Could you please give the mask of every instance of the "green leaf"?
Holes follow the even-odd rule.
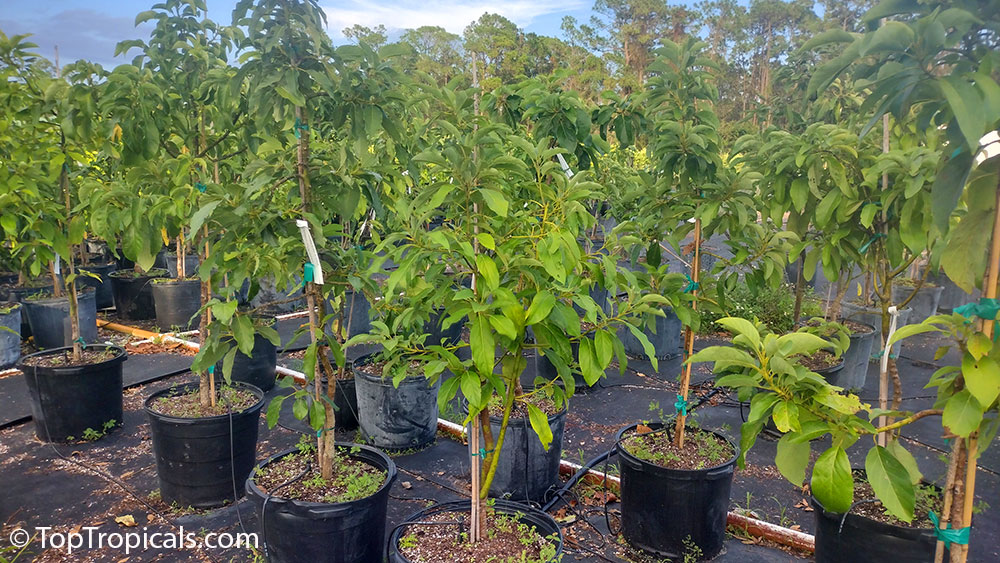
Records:
[[[297,418],[295,419],[304,420],[308,415],[308,411],[309,407],[307,402],[304,396],[300,396],[295,399],[293,406],[293,415]]]
[[[506,217],[508,212],[508,202],[502,193],[496,190],[485,188],[480,188],[479,191],[482,195],[486,204],[493,212],[502,217]]]
[[[222,201],[218,200],[209,203],[199,209],[192,216],[190,227],[190,231],[197,233],[201,228],[207,218],[211,215],[214,210]]]
[[[780,401],[775,406],[772,412],[772,418],[777,428],[780,432],[789,432],[794,430],[798,430],[799,426],[798,417],[798,408],[795,404],[788,401]]]
[[[814,334],[803,332],[795,332],[780,336],[777,340],[778,351],[783,355],[788,356],[803,354],[810,354],[824,348],[829,348],[831,343]]]
[[[467,371],[460,377],[461,388],[462,394],[468,401],[473,410],[481,409],[484,405],[481,404],[482,398],[482,381],[478,375],[472,371]]]
[[[490,315],[489,318],[490,323],[499,334],[513,340],[517,338],[517,332],[514,323],[509,319],[500,315]]]
[[[552,310],[556,302],[555,296],[547,291],[540,291],[533,297],[532,302],[527,310],[526,317],[526,325],[533,325],[538,323],[547,318]]]
[[[887,21],[873,33],[867,35],[863,41],[859,51],[859,55],[864,56],[869,53],[881,51],[902,51],[909,47],[914,38],[914,32],[907,24],[896,21]]]
[[[218,303],[211,306],[212,313],[220,322],[227,324],[232,318],[238,306],[238,301],[233,300],[228,302]]]
[[[932,217],[935,224],[942,232],[946,232],[950,217],[958,202],[972,169],[973,157],[970,151],[966,150],[953,157],[949,158],[936,177],[931,188],[931,201]],[[960,255],[966,252],[959,252]]]
[[[926,323],[921,323],[919,324],[905,325],[897,328],[897,329],[889,340],[886,345],[888,347],[895,343],[907,338],[918,334],[940,330],[936,326]]]
[[[801,177],[794,179],[790,188],[790,194],[794,207],[800,214],[804,211],[807,201],[809,193],[809,186],[807,178]]]
[[[948,399],[944,409],[942,424],[953,433],[962,437],[967,437],[979,427],[983,417],[983,409],[977,400],[968,389],[963,389]]]
[[[754,395],[750,400],[751,405],[750,412],[747,418],[747,423],[755,423],[765,421],[770,414],[774,406],[781,398],[775,394],[762,392]]]
[[[750,345],[755,349],[760,348],[760,338],[759,333],[755,326],[751,322],[741,318],[733,317],[725,317],[716,322],[735,335],[741,335],[745,337]]]
[[[595,356],[592,342],[586,337],[580,339],[579,348],[579,362],[582,375],[588,386],[592,386],[600,379],[603,374],[603,370],[598,367]]]
[[[524,403],[527,407],[529,416],[529,420],[533,430],[539,438],[545,450],[548,451],[552,441],[553,435],[548,421],[548,417],[537,407],[530,403]]]
[[[320,400],[313,400],[310,405],[309,412],[309,419],[311,427],[318,432],[324,429],[327,425],[325,408],[323,402]]]
[[[1000,365],[990,357],[984,357],[976,361],[971,355],[967,354],[963,357],[962,366],[962,374],[967,388],[981,406],[990,407],[1000,394]]]
[[[277,396],[272,399],[268,406],[266,417],[268,428],[273,428],[277,425],[283,403],[290,395],[284,395],[282,396]]]
[[[614,350],[614,338],[608,330],[600,329],[596,331],[594,340],[595,348],[595,354],[600,368],[603,370],[609,366],[613,356]]]
[[[989,354],[993,347],[993,341],[983,333],[979,332],[975,332],[967,341],[967,349],[974,359],[978,360]]]
[[[820,455],[814,466],[810,483],[811,489],[814,495],[827,510],[836,513],[846,513],[850,508],[853,502],[853,479],[847,453],[839,446],[833,446]]]
[[[921,482],[923,476],[913,455],[900,444],[899,440],[893,440],[888,443],[887,447],[890,452],[906,469],[909,475],[910,481],[913,485]]]
[[[876,445],[867,453],[865,465],[867,478],[877,497],[891,514],[908,523],[912,520],[915,501],[915,491],[908,471],[886,448]]]
[[[797,433],[787,433],[778,440],[775,460],[775,464],[783,476],[796,486],[802,486],[805,480],[805,471],[809,461],[810,451],[810,445],[808,441],[797,440]]]
[[[483,283],[487,292],[491,293],[496,290],[499,285],[499,275],[497,267],[495,263],[489,256],[482,254],[476,255],[477,270],[480,275],[480,279]]]
[[[491,331],[489,322],[481,314],[473,317],[470,329],[470,346],[474,364],[481,377],[487,376],[493,372],[493,367],[495,363],[495,342]]]
[[[985,128],[984,116],[982,112],[983,101],[977,90],[960,76],[952,75],[937,79],[937,84],[948,103],[965,138],[968,153],[975,152],[979,145],[979,140],[982,136]]]
[[[231,325],[234,336],[241,352],[248,356],[252,354],[254,343],[254,331],[251,319],[247,316],[235,316],[235,320]]]
[[[755,360],[745,351],[729,346],[710,346],[700,351],[689,357],[686,363],[693,363],[713,361],[739,365],[753,369],[757,367]]]

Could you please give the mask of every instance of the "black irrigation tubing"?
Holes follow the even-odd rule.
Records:
[[[311,462],[307,462],[306,468],[296,476],[269,491],[268,491],[261,508],[261,517],[260,528],[263,542],[265,560],[269,560],[268,546],[264,532],[265,529],[266,508],[268,501],[281,489],[299,480],[311,471],[312,467]]]

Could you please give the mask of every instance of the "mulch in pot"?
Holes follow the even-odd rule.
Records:
[[[34,356],[26,357],[23,361],[25,365],[40,367],[68,367],[90,365],[97,364],[112,359],[117,355],[115,351],[110,349],[99,349],[83,348],[80,360],[73,360],[72,350],[66,350],[60,353],[51,354],[40,356]]]
[[[264,492],[268,494],[272,491],[281,498],[307,502],[328,503],[333,504],[359,500],[373,495],[385,484],[386,472],[362,461],[349,457],[349,451],[342,448],[333,461],[333,478],[323,480],[316,457],[315,448],[300,442],[300,452],[285,456],[259,469],[253,477],[253,482]]]
[[[622,445],[628,453],[639,459],[665,468],[684,470],[701,470],[721,465],[732,459],[734,454],[732,446],[726,441],[713,433],[694,428],[686,428],[684,447],[677,447],[672,438],[672,434],[665,431],[654,431],[640,424],[636,433],[623,438]]]
[[[181,418],[200,418],[225,415],[240,412],[256,404],[259,399],[255,394],[248,390],[224,385],[216,389],[217,396],[216,405],[204,406],[200,403],[199,391],[196,387],[193,392],[161,397],[151,405],[154,411],[161,414]]]
[[[482,539],[474,544],[467,542],[468,523],[471,518],[470,512],[441,512],[426,517],[423,521],[436,522],[456,522],[460,517],[465,524],[459,530],[459,525],[426,525],[416,524],[406,527],[400,538],[398,547],[401,554],[413,563],[472,563],[538,561],[547,562],[555,557],[557,547],[554,542],[540,535],[534,527],[522,523],[513,515],[502,514],[487,508],[486,521]]]

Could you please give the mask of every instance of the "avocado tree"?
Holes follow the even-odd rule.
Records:
[[[441,385],[439,401],[448,402],[460,392],[468,405],[470,454],[482,470],[473,472],[473,525],[469,540],[477,542],[482,532],[483,501],[488,497],[515,404],[525,405],[531,426],[547,449],[552,439],[547,416],[531,399],[545,396],[561,409],[576,388],[575,373],[592,386],[615,358],[623,370],[627,359],[613,327],[632,317],[671,302],[662,294],[639,294],[632,272],[620,272],[609,257],[599,264],[605,285],[629,290],[614,314],[601,309],[588,294],[590,272],[577,236],[595,222],[585,203],[599,187],[589,181],[589,172],[568,176],[554,157],[564,149],[551,147],[551,138],[544,137],[533,143],[507,126],[476,114],[472,92],[442,90],[432,99],[432,119],[418,133],[426,147],[412,159],[420,169],[409,177],[431,179],[396,197],[389,206],[402,228],[386,237],[380,248],[390,253],[399,266],[386,281],[385,294],[423,295],[427,287],[456,287],[444,306],[445,327],[461,321],[469,331],[469,342],[452,346],[430,343],[415,347],[404,341],[393,342],[399,352],[422,362],[425,375],[433,380],[451,372]],[[558,370],[557,382],[538,377],[532,390],[522,388],[520,378],[526,367],[525,350],[544,354]],[[450,221],[429,231],[424,227],[446,202]],[[491,405],[502,414],[498,435],[493,435],[489,419]],[[471,288],[453,286],[455,275],[472,277]],[[633,333],[650,350],[648,339],[632,326]],[[408,306],[427,306],[416,298]],[[592,331],[582,330],[582,322],[593,325]],[[573,305],[584,311],[582,320]],[[458,353],[468,346],[469,356]]]
[[[243,136],[253,155],[246,172],[251,186],[275,192],[284,227],[273,242],[283,253],[273,257],[285,267],[286,277],[301,270],[309,315],[308,331],[310,340],[305,356],[305,372],[314,390],[299,389],[293,393],[295,415],[308,420],[317,433],[319,465],[322,479],[332,478],[335,457],[334,434],[336,380],[346,368],[343,333],[323,334],[326,322],[341,315],[342,307],[327,315],[325,302],[341,303],[351,278],[360,280],[356,266],[350,274],[347,266],[357,264],[355,249],[345,241],[351,238],[362,198],[374,200],[380,178],[393,174],[388,165],[395,154],[393,106],[400,102],[396,85],[400,79],[396,70],[382,58],[403,53],[404,47],[386,46],[378,54],[365,44],[333,47],[324,29],[325,15],[316,0],[240,0],[234,11],[234,24],[246,32],[238,43],[241,54],[237,81],[245,86],[249,124],[255,133]],[[316,245],[317,255],[308,259],[296,220],[305,221],[305,239]],[[269,405],[268,422],[275,425],[284,398],[280,397]],[[337,367],[330,363],[331,352]],[[342,318],[335,325],[343,327]]]
[[[148,41],[136,40],[124,41],[117,46],[116,53],[127,53],[134,48],[142,50],[129,65],[121,65],[113,71],[108,84],[108,104],[114,114],[116,133],[122,137],[119,150],[124,163],[130,167],[125,179],[149,192],[152,201],[148,210],[150,216],[159,218],[164,234],[175,238],[178,279],[189,276],[185,266],[187,250],[192,241],[202,260],[208,259],[212,238],[207,222],[220,200],[204,194],[217,190],[223,181],[220,164],[242,151],[226,154],[227,142],[245,123],[245,111],[241,105],[241,86],[235,79],[235,70],[227,63],[227,52],[233,48],[234,30],[207,19],[203,0],[167,0],[136,16],[136,25],[155,19],[155,25]],[[203,407],[215,405],[216,397],[213,369],[196,360],[194,369],[200,373],[199,398]],[[203,345],[208,337],[212,310],[228,320],[236,302],[230,298],[230,303],[216,303],[201,310],[199,337]],[[209,302],[220,274],[207,267],[200,270],[202,304]],[[137,263],[145,269],[151,266],[155,243],[133,243]]]
[[[93,174],[94,152],[101,144],[101,122],[98,103],[103,70],[98,66],[80,63],[56,70],[30,50],[37,46],[25,40],[27,36],[0,36],[0,67],[4,75],[4,96],[11,105],[12,113],[8,115],[8,127],[16,129],[6,135],[4,149],[15,168],[4,171],[12,175],[6,189],[15,190],[18,195],[6,194],[15,204],[12,215],[5,214],[2,224],[5,232],[20,239],[15,246],[31,275],[38,275],[45,261],[50,264],[54,295],[60,298],[65,290],[69,306],[73,360],[79,362],[82,358],[83,342],[80,331],[76,280],[79,276],[73,258],[79,251],[87,226],[89,202],[81,200],[77,192],[81,183]],[[67,269],[60,280],[58,266],[61,259],[66,261]]]

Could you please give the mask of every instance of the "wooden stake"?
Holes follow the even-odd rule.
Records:
[[[889,378],[887,370],[879,370],[879,407],[883,410],[888,410]],[[883,133],[882,148],[883,154],[890,152],[890,125],[888,112],[882,116]],[[884,321],[881,333],[883,354],[890,354],[890,349],[886,347],[887,333]],[[880,446],[885,447],[887,443],[887,436],[881,432],[876,438],[876,443]],[[884,172],[882,176],[882,191],[888,190],[888,172]],[[888,211],[884,207],[882,211],[883,230],[887,228]],[[884,283],[888,285],[886,289],[891,299],[891,279],[887,276]],[[880,426],[887,424],[889,418],[882,416],[878,418]]]
[[[954,483],[956,478],[957,469],[958,455],[960,448],[961,440],[955,439],[953,443],[944,486],[944,495],[942,511],[939,521],[939,529],[946,529],[950,520],[950,516],[952,508]],[[934,563],[942,563],[943,559],[945,546],[943,541],[938,540],[936,544]]]
[[[694,234],[694,257],[691,268],[692,272],[691,280],[696,285],[699,279],[700,263],[701,221],[696,218]],[[684,447],[686,416],[682,411],[677,417],[675,425],[675,443],[680,448]],[[682,375],[679,394],[682,400],[687,401],[692,370],[692,364],[687,363]],[[690,326],[685,331],[685,359],[690,358],[693,354],[695,336]],[[692,293],[694,300],[691,308],[697,311],[697,299],[698,291],[697,286]]]

